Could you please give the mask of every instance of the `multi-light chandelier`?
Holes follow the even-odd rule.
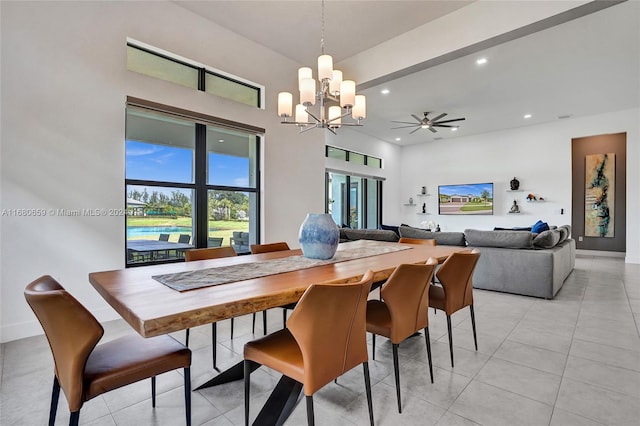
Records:
[[[320,86],[318,90],[316,81],[313,77],[311,67],[301,67],[298,71],[298,87],[300,95],[299,104],[295,105],[295,116],[293,116],[293,95],[288,92],[279,92],[278,97],[278,115],[283,118],[282,124],[294,124],[300,127],[300,133],[316,128],[325,128],[335,134],[335,129],[345,126],[362,126],[361,122],[366,116],[366,99],[364,95],[357,95],[355,91],[356,83],[351,80],[343,80],[342,71],[333,69],[333,57],[324,53],[324,0],[322,4],[321,54],[318,58],[318,79]],[[342,120],[350,115],[355,122]],[[287,121],[292,115],[295,121]],[[313,112],[310,110],[312,106],[316,107]]]

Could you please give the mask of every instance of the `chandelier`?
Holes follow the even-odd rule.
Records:
[[[313,77],[311,67],[299,67],[298,74],[299,102],[295,107],[295,115],[293,115],[293,95],[289,92],[279,92],[278,97],[278,114],[283,120],[280,124],[293,124],[299,127],[301,133],[316,128],[324,128],[335,134],[337,128],[344,126],[362,126],[361,122],[366,116],[366,99],[364,95],[357,95],[355,91],[356,83],[351,80],[344,80],[342,71],[333,69],[333,57],[324,53],[324,0],[322,0],[321,54],[318,58],[318,83]],[[353,121],[344,121],[350,115]],[[288,121],[292,116],[295,121]]]

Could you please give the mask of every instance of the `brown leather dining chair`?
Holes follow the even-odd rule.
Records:
[[[445,262],[441,265],[436,274],[441,286],[431,286],[429,293],[429,306],[435,309],[444,311],[446,313],[451,363],[454,368],[454,361],[452,337],[451,315],[469,305],[475,348],[477,352],[477,341],[473,301],[472,282],[472,278],[474,270],[480,256],[480,253],[476,248],[468,252],[457,252],[450,255]]]
[[[273,252],[291,250],[286,242],[274,242],[276,243],[254,244],[250,245],[250,249],[252,254],[257,254]],[[283,312],[283,329],[286,325],[287,310],[290,310],[294,308],[296,304],[293,303],[282,306]],[[263,311],[263,322],[264,334],[266,335],[267,326],[266,323],[267,322],[266,311]],[[253,322],[253,332],[255,332],[255,316]]]
[[[43,276],[28,284],[24,292],[25,297],[41,324],[49,343],[53,355],[55,368],[49,419],[49,425],[54,426],[60,390],[64,391],[71,414],[69,425],[78,425],[80,410],[85,402],[102,394],[147,378],[151,378],[152,406],[155,407],[156,376],[180,368],[184,368],[184,381],[186,424],[191,425],[191,392],[190,377],[191,351],[168,335],[164,335],[145,339],[136,334],[125,336],[97,345],[104,333],[102,326],[89,311],[50,276]]]
[[[415,244],[421,244],[425,245],[436,246],[436,240],[434,239],[421,239],[415,238],[401,237],[398,242],[400,243]]]
[[[190,249],[185,251],[185,259],[187,262],[192,261],[232,257],[237,256],[236,251],[230,246],[226,246],[222,247],[215,247],[195,249]],[[212,350],[213,368],[218,371],[219,370],[216,364],[217,358],[217,352],[216,348],[217,344],[217,323],[213,322],[212,324]],[[186,337],[185,344],[189,346],[190,329],[186,329]],[[233,340],[234,328],[234,318],[231,318],[231,337]]]
[[[258,340],[245,344],[244,351],[245,417],[245,425],[249,424],[250,373],[262,364],[269,367],[301,384],[306,398],[308,425],[314,425],[313,395],[316,391],[346,372],[359,365],[363,365],[370,424],[374,425],[366,337],[366,302],[373,279],[373,271],[367,271],[359,282],[344,284],[314,284],[309,286],[298,302],[287,323],[287,328],[275,332]]]
[[[431,383],[433,383],[433,375],[430,340],[428,324],[429,289],[435,268],[438,263],[437,259],[431,258],[424,264],[402,264],[397,267],[381,288],[382,300],[368,300],[367,305],[367,331],[372,333],[372,357],[375,361],[375,336],[379,335],[389,338],[392,344],[394,370],[397,398],[398,412],[402,413],[399,372],[398,347],[400,343],[420,330],[424,330]]]

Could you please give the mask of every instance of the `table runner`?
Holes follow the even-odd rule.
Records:
[[[335,263],[373,256],[397,251],[410,249],[411,247],[399,244],[374,241],[366,241],[364,246],[351,249],[338,250],[333,258],[327,260],[311,259],[301,256],[297,256],[233,265],[169,274],[151,276],[157,281],[177,291],[183,291],[257,278]]]

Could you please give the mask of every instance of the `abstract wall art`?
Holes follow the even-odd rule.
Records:
[[[615,178],[615,153],[607,153],[605,154],[596,154],[586,155],[585,160],[585,236],[590,237],[597,237],[614,238]]]

